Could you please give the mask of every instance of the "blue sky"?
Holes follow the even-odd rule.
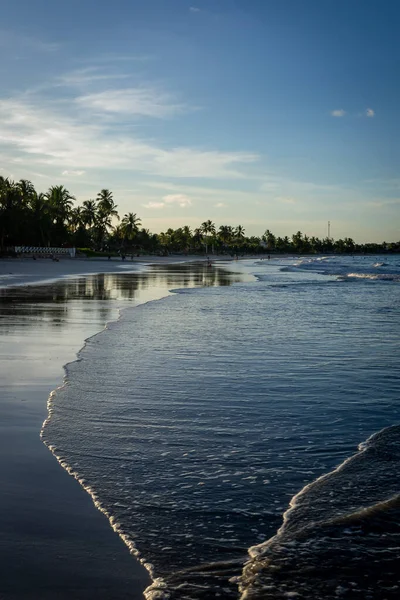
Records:
[[[51,3],[46,0],[3,0],[0,28],[0,174],[16,179],[29,178],[41,192],[54,184],[63,184],[81,201],[91,198],[104,186],[112,190],[120,212],[138,212],[145,226],[154,231],[189,224],[194,227],[209,218],[219,224],[243,224],[247,234],[261,235],[267,227],[279,235],[290,235],[299,229],[309,235],[326,236],[329,219],[333,238],[349,236],[359,241],[391,241],[400,239],[400,75],[400,6],[396,0],[198,0],[73,0]]]

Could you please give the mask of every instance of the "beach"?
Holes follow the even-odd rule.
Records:
[[[2,488],[0,527],[2,531],[0,598],[134,598],[184,600],[284,597],[299,589],[316,600],[353,597],[352,584],[366,597],[397,599],[397,580],[391,567],[398,558],[394,540],[381,563],[381,539],[395,539],[397,528],[391,499],[399,492],[393,473],[397,470],[399,409],[398,344],[398,285],[400,274],[397,258],[319,256],[270,260],[211,261],[160,260],[128,264],[121,261],[59,261],[41,272],[36,261],[0,262],[4,274],[20,284],[0,289],[0,313]],[[293,549],[291,568],[276,579],[273,565],[285,560],[287,548]],[[308,574],[323,567],[330,577],[318,578]],[[370,555],[377,561],[375,572],[368,567]],[[341,560],[342,550],[355,560]],[[303,545],[296,545],[300,529]]]
[[[62,260],[58,261],[19,259],[0,262],[0,320],[1,400],[0,411],[2,476],[0,505],[1,557],[0,597],[5,599],[24,598],[141,598],[143,589],[150,583],[149,573],[130,553],[120,537],[113,532],[106,517],[94,507],[92,498],[59,464],[40,439],[41,427],[47,416],[47,400],[51,391],[63,383],[63,365],[74,360],[85,339],[101,331],[107,322],[118,319],[120,309],[167,295],[174,285],[201,285],[204,278],[211,277],[201,263],[199,269],[184,267],[181,258],[175,259],[177,271],[167,267],[174,259],[151,258],[158,266],[148,277],[148,258],[131,264],[118,261],[84,260]]]

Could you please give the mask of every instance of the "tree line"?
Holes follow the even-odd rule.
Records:
[[[44,193],[37,192],[32,182],[24,179],[16,182],[0,176],[0,246],[3,254],[10,248],[20,245],[50,247],[71,246],[91,251],[111,253],[205,253],[247,254],[252,253],[315,253],[400,252],[400,242],[356,244],[352,238],[339,239],[310,237],[299,231],[288,237],[275,236],[268,228],[261,236],[246,236],[244,226],[222,225],[218,227],[209,219],[193,230],[188,226],[168,230],[155,235],[142,226],[141,220],[136,213],[129,212],[120,217],[111,191],[103,188],[94,199],[89,199],[77,206],[75,197],[62,185],[52,186]]]

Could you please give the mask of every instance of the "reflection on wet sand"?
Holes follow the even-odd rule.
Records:
[[[166,296],[169,289],[198,286],[229,285],[243,278],[217,266],[210,268],[203,264],[156,265],[145,272],[104,274],[81,276],[40,285],[0,289],[0,482],[0,538],[0,563],[5,574],[0,583],[0,597],[15,598],[56,598],[63,600],[68,598],[135,599],[142,597],[141,590],[149,585],[148,573],[133,561],[122,541],[111,531],[108,521],[93,507],[91,498],[56,462],[39,437],[42,424],[47,414],[46,403],[49,392],[62,382],[62,365],[74,359],[86,338],[100,331],[106,322],[117,318],[119,309]]]
[[[156,265],[147,272],[133,273],[103,273],[70,279],[64,279],[47,284],[26,287],[0,288],[0,319],[9,318],[14,315],[20,319],[29,318],[26,324],[38,326],[39,318],[58,326],[68,310],[67,304],[73,301],[81,301],[81,311],[85,311],[85,300],[100,301],[117,300],[142,302],[163,295],[167,290],[179,287],[185,288],[192,287],[226,286],[243,279],[239,274],[230,273],[218,266],[211,268],[203,264],[179,264],[177,265]],[[98,304],[99,318],[107,320],[114,306],[102,303]],[[145,293],[151,289],[151,294]]]

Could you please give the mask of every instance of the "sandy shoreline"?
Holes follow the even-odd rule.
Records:
[[[48,283],[66,277],[72,277],[98,273],[117,273],[143,270],[154,264],[174,264],[190,262],[205,262],[205,258],[200,256],[176,256],[168,257],[145,256],[129,260],[113,259],[109,260],[100,258],[86,259],[61,259],[57,262],[47,259],[38,259],[34,261],[30,258],[0,259],[0,289],[21,285],[32,285]],[[229,257],[216,257],[212,260],[229,260]]]
[[[130,555],[124,543],[112,530],[107,519],[94,506],[90,497],[77,482],[64,471],[38,437],[47,413],[46,402],[50,391],[62,383],[63,365],[75,358],[85,339],[101,330],[106,322],[117,319],[119,309],[168,295],[171,285],[201,285],[205,277],[214,277],[217,269],[207,269],[204,259],[197,265],[187,266],[180,264],[193,261],[199,263],[199,257],[154,259],[131,262],[115,261],[80,261],[67,260],[58,262],[21,259],[0,262],[0,366],[3,374],[0,385],[1,398],[0,405],[1,488],[0,511],[0,559],[4,575],[0,581],[0,598],[10,600],[22,598],[55,598],[140,599],[144,588],[150,583],[148,573],[136,559]],[[135,272],[130,278],[124,277],[128,272]],[[148,268],[150,262],[160,265]],[[51,282],[37,285],[44,280]]]

